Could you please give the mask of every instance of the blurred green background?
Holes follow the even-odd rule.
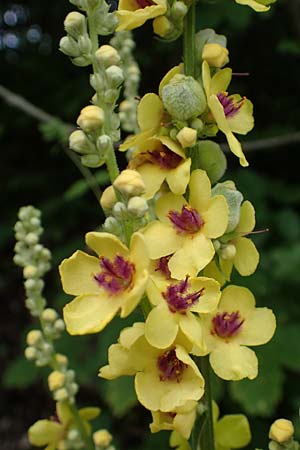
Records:
[[[252,100],[255,106],[256,127],[245,140],[249,142],[275,137],[275,146],[263,141],[247,152],[250,168],[240,169],[236,158],[228,156],[229,166],[227,177],[234,180],[246,199],[254,203],[257,213],[257,230],[269,228],[269,232],[253,237],[261,253],[261,262],[256,275],[241,279],[234,277],[234,282],[250,287],[255,294],[259,305],[273,307],[278,319],[278,331],[272,342],[257,351],[260,362],[260,376],[253,382],[224,383],[215,379],[215,392],[222,414],[240,412],[248,413],[254,438],[248,449],[267,448],[267,430],[274,417],[291,418],[299,431],[298,409],[300,402],[299,380],[300,370],[300,310],[299,306],[300,264],[300,215],[299,145],[300,117],[299,99],[300,85],[300,0],[278,1],[268,13],[256,14],[248,8],[236,5],[233,0],[221,0],[213,2],[199,1],[198,27],[214,27],[217,33],[227,35],[231,66],[234,72],[250,72],[249,77],[235,77],[231,85],[232,93],[239,92]],[[49,417],[55,408],[48,395],[46,380],[47,370],[37,370],[23,356],[26,332],[35,326],[24,306],[21,272],[12,263],[14,241],[13,230],[18,208],[31,203],[42,210],[45,229],[44,243],[53,253],[53,270],[47,277],[46,294],[50,305],[59,308],[69,300],[61,291],[56,265],[76,249],[84,247],[84,234],[100,225],[103,219],[98,203],[93,195],[80,180],[82,176],[54,138],[51,127],[40,127],[38,121],[0,99],[1,190],[3,203],[0,226],[1,267],[0,278],[1,302],[0,328],[2,335],[0,343],[1,370],[0,437],[2,450],[25,450],[30,448],[26,438],[26,430],[36,419]],[[15,2],[0,0],[0,84],[27,99],[47,112],[69,123],[75,123],[79,110],[89,102],[92,92],[88,82],[88,70],[74,67],[57,49],[59,40],[63,33],[63,19],[73,7],[65,0],[31,0]],[[60,350],[68,353],[82,387],[78,395],[80,406],[100,405],[103,411],[96,427],[108,427],[115,436],[117,449],[145,450],[155,448],[167,448],[168,432],[150,436],[148,430],[150,414],[137,405],[130,378],[108,383],[97,378],[98,367],[106,363],[107,346],[116,339],[124,322],[117,319],[99,336],[73,337],[65,336],[60,343]],[[141,95],[149,91],[156,92],[159,81],[169,68],[181,60],[181,41],[168,44],[153,38],[151,23],[134,33],[137,43],[135,54],[142,70]],[[124,323],[130,323],[139,317],[138,312]],[[100,172],[98,176],[101,183],[105,183],[106,177]],[[124,160],[120,159],[121,166],[125,166]]]

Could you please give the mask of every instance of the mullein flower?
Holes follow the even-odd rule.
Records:
[[[116,13],[119,20],[119,23],[116,30],[118,31],[131,30],[141,26],[148,20],[156,17],[161,16],[166,13],[167,9],[167,4],[166,0],[120,0],[119,2],[118,9]]]
[[[232,70],[228,67],[217,72],[211,77],[209,65],[206,61],[203,61],[202,70],[203,85],[206,93],[208,106],[213,117],[218,127],[226,136],[230,150],[239,158],[241,166],[249,166],[243,152],[241,145],[233,133],[244,134],[248,133],[253,127],[254,123],[253,116],[253,106],[249,99],[243,98],[239,94],[229,95],[226,91],[231,80],[232,74]]]
[[[201,346],[202,340],[203,342],[201,325],[196,315],[200,315],[210,313],[216,309],[220,296],[220,286],[215,280],[203,277],[193,278],[186,277],[186,280],[177,281],[170,283],[162,283],[158,285],[153,282],[149,281],[147,292],[149,300],[154,306],[146,319],[145,330],[145,334],[146,338],[150,344],[158,348],[168,348],[175,340],[179,330],[183,333],[186,338],[190,341],[192,345]],[[161,332],[161,324],[164,323],[164,333]]]
[[[159,136],[161,137],[147,139],[140,145],[130,161],[129,168],[133,168],[140,173],[146,186],[146,191],[144,195],[147,199],[152,198],[159,189],[164,181],[166,181],[171,191],[176,194],[180,195],[184,194],[190,178],[190,173],[191,159],[186,157],[184,152],[178,144],[167,136]]]
[[[228,208],[225,198],[221,195],[211,197],[211,187],[209,179],[204,171],[198,169],[192,172],[189,185],[189,200],[187,201],[183,196],[179,196],[169,193],[160,197],[156,204],[156,213],[159,220],[151,223],[144,230],[144,235],[150,258],[154,260],[172,254],[168,262],[169,269],[173,278],[181,280],[188,275],[193,277],[209,263],[213,257],[215,252],[211,239],[222,236],[226,230],[228,218]]]
[[[241,276],[248,276],[254,273],[257,267],[259,260],[259,254],[254,243],[247,237],[253,230],[255,226],[255,211],[253,205],[248,201],[244,201],[240,210],[240,217],[239,222],[235,230],[228,235],[227,239],[225,234],[226,242],[216,257],[218,261],[218,264],[214,261],[209,264],[204,270],[206,276],[216,278],[222,285],[226,280],[230,280],[230,276],[234,266]]]
[[[249,422],[246,416],[242,414],[237,414],[225,415],[219,420],[219,409],[217,404],[213,401],[213,424],[214,430],[215,450],[228,450],[242,448],[249,444],[251,437],[251,433],[250,429]]]
[[[135,375],[135,389],[140,403],[146,408],[152,411],[171,412],[184,405],[189,401],[196,401],[200,399],[204,392],[204,380],[197,367],[183,346],[176,342],[168,348],[163,350],[152,347],[147,341],[143,334],[137,337],[142,332],[143,324],[136,325],[121,332],[119,343],[111,346],[109,350],[109,365],[100,369],[100,377],[108,379],[113,379],[122,375]]]
[[[69,430],[76,429],[76,426],[73,421],[73,417],[67,404],[59,401],[56,405],[56,415],[48,420],[47,419],[39,420],[29,428],[28,433],[29,442],[33,445],[38,446],[46,446],[45,450],[64,449],[64,441]],[[79,410],[79,415],[83,421],[86,430],[90,435],[91,431],[91,427],[89,421],[97,417],[100,413],[100,409],[96,407],[87,407]]]
[[[237,3],[243,5],[247,5],[257,12],[264,12],[269,10],[270,8],[269,4],[273,3],[277,0],[235,0],[236,2]]]
[[[255,308],[255,299],[252,293],[248,289],[238,286],[230,285],[224,289],[218,308],[214,313],[201,316],[200,318],[203,328],[203,338],[209,353],[210,364],[217,375],[226,380],[239,380],[247,377],[252,380],[257,376],[258,370],[258,362],[255,352],[245,346],[252,346],[261,345],[269,341],[272,337],[275,331],[276,325],[275,317],[272,311],[267,308]]]
[[[108,233],[92,232],[86,234],[86,243],[97,253],[98,257],[91,256],[81,251],[77,251],[69,258],[64,260],[59,267],[63,288],[66,293],[77,297],[64,307],[64,318],[68,332],[72,334],[83,334],[99,332],[112,320],[119,310],[121,317],[126,317],[133,311],[143,296],[148,278],[148,259],[143,237],[139,232],[132,235],[130,250],[115,236]]]
[[[193,401],[189,401],[182,406],[177,408],[171,412],[153,411],[151,412],[153,421],[150,425],[150,429],[153,434],[161,430],[175,430],[186,439],[189,439],[195,420],[196,416],[196,412],[197,402]]]

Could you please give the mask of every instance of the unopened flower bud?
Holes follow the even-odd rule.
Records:
[[[48,377],[48,384],[50,391],[55,391],[63,387],[65,382],[65,374],[56,370],[52,372],[51,372],[49,376]]]
[[[54,322],[56,319],[58,315],[56,311],[52,308],[46,308],[42,313],[42,319],[48,322]]]
[[[216,252],[220,249],[221,245],[220,241],[216,239],[217,240],[213,240],[213,245]]]
[[[221,251],[221,255],[222,259],[227,260],[232,260],[236,255],[236,248],[234,244],[229,244],[224,247],[223,247]]]
[[[102,209],[108,211],[112,209],[117,200],[113,186],[109,186],[104,190],[100,199],[100,202]]]
[[[176,19],[182,19],[187,14],[188,10],[188,8],[184,2],[180,1],[175,1],[175,2],[172,7],[171,12],[172,12],[172,16]]]
[[[79,57],[80,55],[80,51],[77,42],[72,38],[68,36],[65,36],[60,39],[59,46],[59,48],[61,52],[68,56],[75,57]]]
[[[269,432],[269,438],[281,444],[289,440],[293,436],[294,432],[294,428],[293,424],[290,420],[284,419],[277,419],[271,426]]]
[[[62,388],[60,389],[59,389],[55,392],[54,397],[56,401],[63,401],[68,399],[69,398],[69,394],[67,390],[68,389]]]
[[[126,112],[131,111],[132,107],[132,103],[130,101],[126,100],[125,100],[121,102],[119,106],[119,111],[122,112]]]
[[[77,120],[77,123],[79,127],[87,133],[97,131],[102,127],[104,120],[104,111],[100,107],[93,105],[89,105],[81,110],[80,114]]]
[[[206,107],[206,98],[202,86],[193,77],[177,74],[171,79],[170,83],[163,87],[162,92],[162,99],[165,107],[172,117],[181,120],[186,120],[194,118],[203,113]]]
[[[58,353],[55,355],[55,359],[58,364],[63,367],[66,367],[68,364],[68,359],[65,355]]]
[[[122,218],[126,213],[127,209],[125,205],[121,202],[117,202],[113,207],[113,211],[112,212],[114,217],[118,218]]]
[[[116,218],[111,216],[110,216],[105,219],[103,226],[103,227],[105,230],[106,231],[113,234],[118,234],[119,229],[120,227],[118,222]]]
[[[145,184],[141,176],[137,171],[129,169],[124,169],[113,182],[113,186],[121,193],[129,196],[133,196],[140,195],[145,192]]]
[[[30,245],[34,245],[37,244],[37,243],[39,239],[37,235],[38,234],[36,234],[32,232],[26,235],[25,240],[26,244]]]
[[[91,52],[92,48],[92,44],[90,38],[87,36],[89,35],[83,35],[78,38],[78,47],[81,52],[84,55],[82,56],[89,55]]]
[[[153,21],[153,29],[154,33],[161,37],[165,37],[168,33],[169,34],[172,28],[172,24],[167,17],[163,15],[163,16],[156,17]]]
[[[224,153],[218,144],[212,141],[208,140],[205,140],[198,142],[197,147],[194,149],[197,153],[197,159],[200,168],[206,171],[209,178],[212,184],[214,184],[224,175],[227,165],[226,157]]]
[[[104,152],[108,150],[112,145],[112,141],[109,135],[104,134],[100,136],[99,137],[97,140],[97,144],[96,144],[99,151]]]
[[[113,65],[117,65],[120,61],[120,57],[116,49],[113,47],[109,45],[103,45],[96,51],[95,56],[97,61],[105,67],[108,67]]]
[[[194,118],[190,123],[190,127],[196,130],[198,132],[196,133],[201,133],[203,131],[204,125],[203,121],[199,118]]]
[[[38,271],[37,267],[32,265],[27,265],[29,266],[24,267],[23,274],[24,278],[26,278],[27,279],[36,277]]]
[[[70,148],[78,153],[83,154],[87,154],[92,152],[95,151],[95,147],[93,143],[89,140],[85,133],[81,130],[74,130],[76,131],[72,132],[69,138],[69,146]]]
[[[65,329],[65,324],[63,320],[61,319],[57,319],[54,324],[54,327],[55,331],[60,332],[64,331]]]
[[[103,430],[99,430],[93,433],[93,440],[95,444],[96,445],[102,448],[105,448],[109,446],[112,440],[112,435],[105,429],[101,429]]]
[[[227,64],[229,61],[229,56],[228,58],[229,53],[227,49],[219,44],[215,43],[208,43],[204,45],[202,52],[202,59],[207,61],[208,65],[213,67],[220,68]]]
[[[144,216],[148,209],[148,204],[146,199],[142,197],[138,196],[136,196],[129,199],[128,203],[127,208],[129,212],[133,215],[137,217],[142,217]]]
[[[27,360],[32,360],[36,359],[38,351],[37,353],[37,350],[33,347],[30,346],[25,348],[25,356]]]
[[[176,136],[177,139],[183,148],[192,147],[196,144],[197,138],[197,132],[195,129],[187,127],[183,127]]]
[[[86,29],[86,19],[84,15],[78,12],[74,11],[68,14],[65,19],[64,23],[64,27],[67,33],[71,35],[72,37],[77,38],[81,35],[85,33]]]
[[[32,330],[28,332],[26,339],[26,341],[29,346],[35,346],[42,341],[43,336],[41,331],[39,330]]]
[[[106,73],[109,81],[112,87],[117,88],[121,85],[124,80],[124,77],[123,70],[119,67],[115,65],[112,65],[106,69]]]

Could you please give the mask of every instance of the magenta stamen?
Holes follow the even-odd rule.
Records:
[[[171,278],[171,274],[170,270],[168,266],[168,263],[172,255],[168,255],[168,256],[161,257],[157,262],[157,264],[155,270],[160,272],[164,275],[166,279],[170,280]]]
[[[136,0],[136,1],[138,5],[141,9],[149,6],[155,5],[155,3],[150,0]]]
[[[241,330],[241,327],[245,320],[241,318],[239,311],[231,313],[223,312],[225,313],[218,313],[212,320],[213,327],[212,334],[216,334],[220,337],[225,339],[236,336]]]
[[[103,288],[112,294],[116,294],[127,289],[127,288],[131,286],[133,277],[135,270],[134,264],[126,260],[120,255],[116,255],[113,262],[108,259],[104,257],[100,257],[100,268],[103,270],[94,276],[95,281]]]
[[[204,288],[198,291],[194,292],[189,292],[190,285],[188,282],[188,276],[186,279],[175,284],[168,286],[166,292],[162,293],[163,298],[165,299],[168,305],[170,311],[173,313],[180,312],[178,313],[184,314],[188,308],[192,307],[199,299],[202,294],[203,296]]]
[[[129,164],[129,167],[134,169],[146,163],[154,164],[154,165],[158,166],[162,169],[172,170],[178,167],[181,162],[183,158],[170,150],[165,146],[160,149],[152,150],[145,151],[138,154],[133,158]]]
[[[170,349],[165,352],[160,356],[158,357],[157,362],[157,366],[160,372],[159,379],[160,377],[160,381],[171,381],[176,380],[178,383],[181,380],[184,369],[189,367],[177,358],[175,349]]]
[[[217,97],[219,101],[223,107],[225,116],[228,117],[232,117],[236,115],[242,106],[244,102],[244,98],[237,102],[234,102],[231,96],[230,95],[229,97],[227,92],[221,92],[217,94]]]
[[[199,231],[204,224],[204,222],[197,210],[193,208],[188,205],[183,205],[181,212],[174,210],[169,210],[168,217],[173,224],[177,229],[178,232],[182,232],[190,234],[193,234]]]

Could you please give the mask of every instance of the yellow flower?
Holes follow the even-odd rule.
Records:
[[[249,424],[248,420],[246,416],[242,414],[236,414],[226,415],[219,419],[219,409],[217,404],[213,401],[213,416],[214,428],[215,450],[228,450],[240,448],[244,447],[250,443],[251,437],[251,433]]]
[[[220,296],[220,286],[215,280],[203,277],[196,278],[187,278],[184,280],[168,283],[164,282],[157,284],[150,280],[148,283],[147,294],[150,301],[154,306],[146,319],[145,330],[145,334],[146,338],[150,344],[158,348],[167,348],[174,342],[180,330],[192,345],[199,347],[203,341],[201,325],[196,315],[200,315],[210,313],[216,309]],[[202,348],[202,353],[206,352]],[[163,329],[161,325],[163,322]]]
[[[233,232],[231,232],[227,238],[225,234],[224,240],[226,240],[223,251],[221,250],[216,257],[219,260],[217,265],[214,260],[204,270],[205,276],[212,277],[216,279],[223,285],[227,279],[229,281],[233,266],[234,266],[241,276],[248,276],[255,272],[259,261],[259,254],[254,243],[249,238],[245,237],[252,232],[255,226],[255,211],[252,205],[249,201],[244,201],[241,207],[239,223]]]
[[[77,296],[73,301],[64,307],[64,318],[68,332],[72,334],[83,334],[99,332],[112,320],[119,310],[121,317],[126,317],[134,310],[144,293],[148,277],[148,259],[143,237],[140,233],[134,233],[131,240],[130,250],[115,236],[108,233],[91,232],[86,234],[86,244],[96,252],[99,257],[91,256],[81,251],[77,251],[69,258],[64,260],[59,267],[63,288],[66,293]]]
[[[120,0],[117,12],[117,16],[119,20],[117,31],[130,30],[134,29],[143,25],[148,19],[152,19],[156,17],[160,16],[166,13],[167,9],[167,5],[166,0]]]
[[[146,186],[146,191],[144,195],[147,199],[152,198],[159,189],[164,181],[166,181],[171,191],[176,194],[180,195],[184,194],[190,178],[190,173],[191,159],[185,157],[185,153],[179,145],[167,136],[162,136],[155,138],[151,138],[144,141],[138,148],[128,166],[139,172]]]
[[[269,438],[272,440],[281,444],[287,441],[293,437],[294,432],[294,428],[293,423],[289,420],[285,419],[281,418],[283,419],[277,419],[271,426],[269,432]]]
[[[190,446],[188,441],[176,430],[175,430],[171,432],[169,443],[170,447],[175,448],[177,449],[175,450],[191,450],[191,446]]]
[[[175,430],[186,439],[189,439],[195,420],[196,416],[196,412],[197,402],[193,401],[189,401],[182,406],[177,408],[170,412],[155,411],[151,411],[153,421],[150,425],[150,429],[153,434],[161,430]]]
[[[203,84],[206,93],[208,106],[218,127],[226,136],[230,150],[239,158],[241,166],[249,166],[243,152],[241,145],[233,133],[244,134],[248,133],[253,127],[254,123],[253,116],[253,105],[248,99],[244,98],[237,94],[228,96],[226,91],[232,76],[232,71],[229,67],[218,71],[211,79],[209,64],[203,60],[202,71]]]
[[[258,363],[255,352],[245,346],[252,346],[261,345],[269,341],[272,337],[275,331],[276,325],[275,317],[272,311],[267,308],[255,308],[255,299],[252,293],[246,288],[232,285],[224,288],[218,308],[215,313],[204,315],[200,318],[203,328],[203,338],[207,347],[211,366],[218,376],[226,380],[239,380],[247,377],[250,379],[256,378],[258,371]]]
[[[156,211],[159,221],[154,221],[144,229],[144,235],[151,259],[156,259],[173,254],[169,260],[168,265],[172,278],[183,279],[188,275],[193,277],[209,263],[213,257],[215,252],[211,239],[222,236],[226,230],[228,219],[228,208],[225,198],[221,195],[211,196],[211,187],[209,179],[203,170],[198,169],[192,172],[189,185],[189,202],[184,197],[169,193],[160,197],[156,204]]]
[[[140,323],[121,332],[119,343],[111,346],[109,350],[109,365],[101,368],[99,376],[108,379],[113,379],[122,375],[135,375],[135,389],[140,403],[146,408],[152,411],[170,412],[176,410],[176,408],[184,406],[186,402],[199,400],[202,396],[204,392],[204,380],[197,367],[183,346],[176,342],[168,348],[163,350],[152,347],[147,341],[143,333],[144,324]]]
[[[28,433],[29,442],[33,445],[38,446],[46,446],[44,450],[53,450],[60,448],[60,444],[62,445],[68,431],[75,427],[72,414],[66,403],[58,402],[56,405],[56,416],[48,420],[39,420],[29,428]],[[89,435],[91,432],[91,428],[88,422],[89,421],[97,417],[100,413],[100,409],[95,407],[87,407],[79,410],[79,414],[84,423],[85,428]]]
[[[235,0],[236,2],[237,3],[243,5],[247,5],[257,12],[264,12],[269,10],[270,8],[269,4],[277,0]]]

